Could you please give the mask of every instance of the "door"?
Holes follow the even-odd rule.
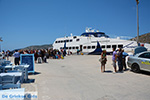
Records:
[[[139,60],[140,62],[139,63],[141,64],[141,68],[144,69],[150,70],[150,52],[146,52],[148,53],[144,53],[140,55],[139,56]]]

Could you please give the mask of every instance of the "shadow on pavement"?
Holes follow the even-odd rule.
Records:
[[[135,74],[138,74],[150,76],[150,72],[146,71],[141,71]],[[136,73],[134,72],[130,70],[130,72]]]
[[[105,73],[112,73],[114,72],[110,70],[106,70],[108,71],[105,71]]]
[[[36,72],[32,73],[27,74],[29,75],[37,75],[42,73],[40,72]]]
[[[139,74],[146,75],[150,76],[150,72],[144,71],[140,71]]]

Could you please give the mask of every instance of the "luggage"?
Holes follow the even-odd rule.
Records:
[[[37,61],[38,59],[38,63],[42,63],[42,58],[40,57],[38,57]]]
[[[57,54],[56,56],[55,56],[57,60],[58,58]]]
[[[61,59],[65,59],[64,58],[61,54]]]

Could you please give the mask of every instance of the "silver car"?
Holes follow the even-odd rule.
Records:
[[[127,63],[129,67],[130,67],[133,72],[139,72],[140,70],[149,71],[150,71],[150,51],[144,51],[146,52],[142,52],[133,56],[129,56],[128,59]]]

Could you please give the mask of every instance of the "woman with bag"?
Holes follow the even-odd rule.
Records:
[[[101,60],[100,58],[101,66],[101,72],[105,72],[105,65],[107,61],[106,54],[106,50],[103,50],[101,54]]]

